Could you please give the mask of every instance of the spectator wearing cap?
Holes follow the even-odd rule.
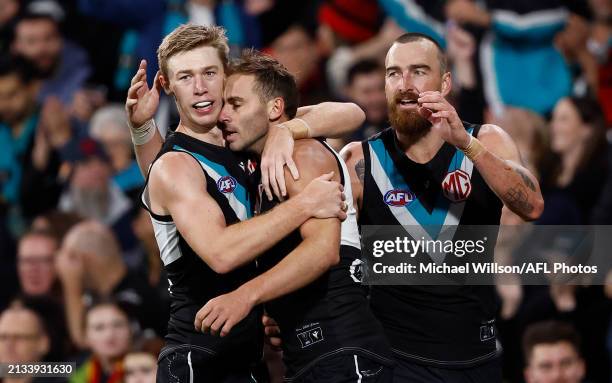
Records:
[[[100,143],[86,136],[66,149],[65,157],[71,167],[71,173],[66,187],[60,198],[58,207],[61,211],[75,213],[85,218],[97,220],[112,228],[121,243],[121,248],[127,252],[132,251],[137,246],[136,239],[131,227],[131,216],[132,204],[130,200],[112,180],[112,166],[109,157]]]
[[[137,204],[140,190],[144,183],[144,179],[134,158],[132,143],[124,107],[116,104],[103,107],[96,112],[91,119],[89,132],[92,137],[100,142],[109,156],[113,170],[113,182]]]
[[[524,376],[527,383],[581,383],[585,375],[585,364],[580,354],[580,340],[578,335],[571,325],[562,322],[552,321],[533,323],[525,332],[523,336],[523,344],[526,366],[524,372]]]
[[[32,62],[42,83],[38,92],[37,98],[42,103],[51,95],[55,95],[65,106],[72,103],[74,94],[83,87],[92,72],[86,52],[75,44],[68,41],[61,35],[59,24],[63,15],[63,9],[54,1],[38,0],[29,4],[25,11],[18,19],[15,25],[14,38],[11,48],[13,54],[22,56]]]

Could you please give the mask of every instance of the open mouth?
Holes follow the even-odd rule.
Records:
[[[202,101],[192,104],[192,107],[198,110],[206,109],[211,107],[213,103],[212,101]]]
[[[400,105],[404,106],[411,105],[415,105],[417,104],[417,100],[416,99],[412,99],[404,98],[397,101]]]

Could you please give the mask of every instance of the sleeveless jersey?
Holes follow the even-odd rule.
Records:
[[[428,239],[435,240],[443,227],[445,237],[457,239],[466,234],[459,225],[499,225],[502,203],[486,183],[473,164],[460,150],[446,142],[429,163],[421,164],[411,161],[400,148],[394,130],[389,128],[362,143],[365,166],[363,198],[359,219],[360,229],[364,225],[395,225],[388,230],[413,240]],[[382,324],[396,356],[418,363],[450,368],[471,367],[497,356],[495,318],[497,302],[493,286],[469,286],[373,285],[370,300],[372,310]],[[491,255],[498,235],[495,228],[493,238],[488,238],[486,249]],[[467,131],[476,138],[481,126],[464,123]],[[394,201],[398,190],[410,196],[409,201]],[[455,258],[452,254],[446,256],[445,261]]]
[[[166,340],[168,344],[167,348],[186,347],[196,348],[209,354],[211,359],[224,360],[228,359],[237,364],[251,363],[261,359],[262,347],[261,308],[256,308],[224,337],[214,336],[195,331],[194,322],[197,311],[211,299],[234,290],[257,275],[255,262],[251,262],[226,274],[217,274],[194,252],[177,229],[172,216],[155,214],[150,209],[147,180],[141,198],[143,204],[150,214],[161,256],[170,286],[171,311]],[[174,132],[168,137],[156,159],[169,152],[182,152],[192,157],[201,167],[206,179],[206,190],[219,206],[224,216],[227,226],[252,217],[252,203],[250,182],[247,173],[240,166],[241,159],[228,149],[201,141],[179,132]],[[203,214],[199,210],[192,214]]]
[[[287,367],[286,380],[297,378],[317,362],[325,358],[343,353],[358,354],[373,358],[386,365],[393,364],[391,353],[380,323],[375,319],[368,306],[366,287],[361,284],[362,271],[361,264],[360,242],[355,210],[351,198],[347,198],[348,209],[347,213],[348,217],[341,225],[340,261],[310,284],[294,292],[267,303],[264,308],[276,321],[280,328],[283,340],[284,362]],[[258,265],[264,270],[269,270],[300,244],[302,240],[299,230],[295,230],[258,259]],[[324,141],[319,141],[333,154],[337,161],[345,194],[351,196],[351,183],[345,163]],[[278,200],[269,201],[260,197],[262,211],[268,211],[278,204]]]

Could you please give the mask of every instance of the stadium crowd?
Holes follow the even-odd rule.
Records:
[[[546,206],[536,225],[612,225],[612,87],[612,1],[608,0],[445,0],[317,0],[296,2],[287,0],[0,0],[0,362],[77,361],[77,370],[70,382],[153,382],[168,316],[168,287],[150,219],[138,200],[144,181],[135,159],[124,105],[127,90],[142,58],[147,60],[147,78],[154,79],[157,68],[156,51],[163,37],[180,24],[220,25],[226,29],[232,55],[252,46],[273,56],[296,77],[302,106],[328,101],[351,101],[365,110],[365,123],[349,137],[329,141],[339,150],[347,142],[364,139],[388,127],[383,58],[394,39],[406,31],[427,33],[446,49],[454,82],[452,100],[463,119],[473,123],[494,123],[504,128],[516,141],[525,164],[539,179]],[[605,286],[521,286],[517,284],[497,286],[500,311],[498,317],[499,339],[503,348],[503,373],[506,382],[609,382],[612,353],[612,280]],[[155,120],[164,133],[178,124],[178,114],[172,98],[163,97]],[[520,217],[504,211],[501,224],[522,225]],[[500,238],[499,251],[514,252],[514,238]]]

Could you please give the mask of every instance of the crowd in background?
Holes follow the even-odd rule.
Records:
[[[156,50],[164,35],[184,22],[225,27],[233,56],[250,46],[275,56],[297,78],[302,106],[331,100],[356,102],[366,113],[366,121],[353,135],[332,142],[339,149],[347,142],[364,139],[387,127],[387,103],[384,91],[384,57],[393,40],[406,31],[428,33],[446,49],[453,78],[451,98],[461,119],[474,123],[496,123],[517,141],[523,161],[540,179],[546,207],[537,225],[612,224],[612,151],[610,145],[612,118],[612,0],[301,0],[0,0],[0,362],[78,361],[72,382],[154,382],[156,363],[168,317],[168,292],[150,219],[137,200],[144,180],[136,165],[123,105],[128,86],[141,58],[146,59],[149,82],[157,71]],[[612,280],[607,286],[499,286],[499,338],[504,350],[504,378],[509,382],[534,381],[559,369],[570,369],[577,382],[610,382]],[[163,97],[156,119],[162,130],[173,130],[179,119],[172,98]],[[552,354],[566,356],[551,363],[538,344],[563,344]],[[500,251],[513,252],[513,238],[500,238]],[[522,225],[517,216],[504,212],[502,224]]]

